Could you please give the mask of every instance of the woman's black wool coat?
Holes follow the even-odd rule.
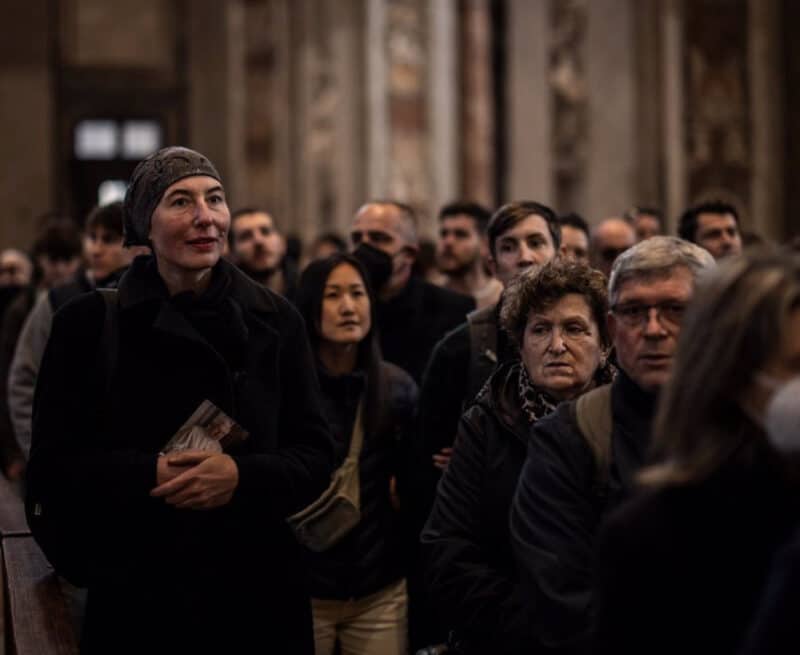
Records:
[[[99,351],[106,307],[98,292],[76,298],[57,313],[37,384],[27,507],[35,500],[44,516],[52,512],[69,523],[62,537],[65,548],[86,556],[77,567],[89,589],[82,652],[209,652],[314,653],[307,585],[300,549],[284,519],[310,502],[328,485],[332,468],[332,443],[318,404],[318,385],[302,319],[287,301],[255,284],[225,260],[215,265],[212,287],[222,300],[211,307],[208,321],[224,333],[214,348],[196,327],[203,322],[171,300],[151,258],[138,258],[120,282],[118,296],[119,343],[109,386]],[[209,511],[179,510],[148,494],[156,485],[157,453],[204,399],[215,403],[251,433],[247,441],[229,452],[239,468],[239,482],[230,504]]]

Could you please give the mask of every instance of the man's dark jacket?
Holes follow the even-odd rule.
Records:
[[[412,488],[406,495],[415,524],[421,529],[429,515],[442,471],[433,465],[433,455],[439,453],[442,448],[452,447],[462,413],[470,406],[488,377],[474,381],[471,366],[473,357],[469,323],[463,323],[446,335],[436,344],[425,372],[420,390],[419,409],[419,429],[415,432],[412,447],[414,477],[410,481]],[[495,307],[490,317],[493,324],[495,348],[494,362],[499,365],[518,358],[518,352],[499,325],[499,307]],[[476,389],[476,394],[471,394],[470,389]],[[484,352],[480,357],[488,357]]]
[[[382,352],[385,360],[395,364],[410,374],[418,385],[435,344],[450,330],[463,323],[467,314],[475,308],[474,298],[435,286],[420,278],[412,276],[403,292],[386,302],[378,302],[377,313]]]
[[[511,539],[526,590],[533,634],[531,652],[558,653],[584,653],[588,650],[592,599],[595,538],[603,516],[628,496],[634,485],[636,473],[646,460],[656,399],[654,394],[644,392],[621,369],[612,385],[611,400],[613,424],[611,439],[610,468],[605,474],[600,472],[592,449],[577,426],[574,401],[560,404],[556,412],[536,422],[511,512]]]
[[[36,389],[31,457],[28,470],[28,508],[34,500],[45,517],[49,511],[70,522],[62,538],[85,552],[85,575],[89,593],[82,652],[284,652],[314,653],[306,577],[301,551],[284,519],[314,500],[328,483],[333,466],[332,443],[319,407],[317,381],[302,319],[286,301],[255,284],[223,260],[216,265],[209,291],[193,301],[190,293],[170,298],[151,258],[139,257],[121,280],[118,295],[118,352],[108,392],[106,374],[96,363],[106,308],[99,292],[78,297],[57,312]],[[229,504],[209,511],[179,510],[148,494],[155,486],[158,452],[201,403],[207,398],[249,431],[249,438],[229,451],[240,472],[238,485]],[[215,291],[217,302],[202,302]]]
[[[516,485],[524,460],[530,426],[521,408],[519,396],[519,363],[504,365],[494,374],[460,422],[453,456],[442,478],[430,517],[422,534],[422,546],[427,586],[432,606],[445,630],[452,629],[460,652],[471,655],[490,653],[498,655],[531,653],[526,624],[525,601],[511,547],[508,516]]]

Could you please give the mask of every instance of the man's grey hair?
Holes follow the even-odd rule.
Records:
[[[635,245],[620,254],[614,263],[609,277],[609,302],[612,307],[616,303],[620,288],[626,282],[632,279],[666,276],[676,267],[683,267],[689,270],[695,282],[700,275],[715,268],[715,260],[707,250],[692,243],[676,237],[668,236],[654,236]]]

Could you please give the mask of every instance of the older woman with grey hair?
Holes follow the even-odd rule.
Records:
[[[460,422],[452,458],[440,483],[432,512],[422,535],[428,588],[443,628],[451,631],[454,651],[466,654],[493,653],[500,655],[529,652],[524,598],[519,572],[512,558],[507,516],[525,454],[531,428],[563,401],[573,399],[588,390],[611,380],[611,373],[606,357],[608,342],[605,320],[607,306],[604,274],[578,263],[556,261],[522,273],[506,290],[500,322],[519,347],[521,358],[497,369]]]
[[[619,255],[612,270],[609,287],[610,308],[607,323],[619,372],[612,384],[588,392],[574,402],[564,403],[535,426],[511,511],[510,530],[515,553],[531,604],[529,645],[532,652],[542,647],[549,652],[586,652],[591,628],[594,540],[601,517],[629,495],[638,471],[646,461],[658,391],[668,381],[683,317],[694,290],[695,280],[715,263],[704,249],[673,237],[651,237]]]

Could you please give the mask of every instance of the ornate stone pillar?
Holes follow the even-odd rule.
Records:
[[[668,233],[675,234],[678,215],[685,208],[687,197],[684,116],[683,55],[684,47],[682,2],[678,0],[662,0],[660,17],[662,38],[663,121],[662,131],[664,144],[665,162],[665,204],[664,209]]]
[[[461,126],[460,134],[461,188],[464,196],[493,208],[496,201],[495,174],[495,92],[493,66],[493,32],[490,0],[464,0],[461,5],[461,45],[460,49],[462,95],[460,108]]]
[[[776,0],[749,0],[749,38],[748,58],[750,77],[749,95],[752,99],[752,189],[751,216],[753,229],[763,237],[781,240],[784,232],[784,205],[783,201],[784,177],[784,99],[782,81],[782,39],[780,17],[780,3]]]
[[[549,0],[508,0],[506,31],[508,40],[507,51],[507,74],[506,87],[508,112],[506,121],[507,129],[508,175],[500,195],[503,200],[532,199],[551,204],[554,198],[551,148],[552,112],[547,76],[550,35],[549,26]]]
[[[589,128],[586,205],[581,208],[592,222],[613,215],[618,215],[636,200],[636,155],[635,138],[643,136],[636,133],[635,53],[633,9],[632,0],[590,0],[587,4],[586,76],[588,93]]]
[[[0,224],[0,248],[11,247],[26,248],[33,233],[35,217],[53,208],[56,187],[54,176],[55,150],[53,80],[51,44],[56,40],[52,28],[54,18],[51,13],[53,3],[42,0],[33,0],[15,5],[13,13],[13,27],[8,27],[0,45],[0,139],[7,154],[0,166],[0,202],[4,209],[4,217]]]
[[[196,0],[188,4],[189,21],[188,38],[188,98],[189,146],[201,151],[214,162],[224,179],[230,202],[234,205],[247,195],[244,141],[245,106],[246,91],[244,69],[245,36],[244,9],[241,0],[218,2],[214,0]]]

